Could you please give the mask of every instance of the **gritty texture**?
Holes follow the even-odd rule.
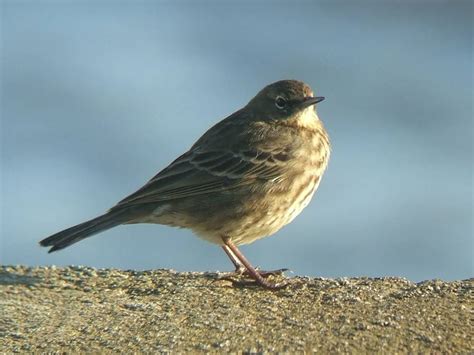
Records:
[[[258,287],[238,285],[231,281],[218,279],[217,274],[207,273],[179,273],[167,270],[145,271],[127,271],[81,267],[44,267],[0,266],[0,352],[167,352],[240,352],[249,353],[272,352],[377,352],[392,353],[396,352],[473,353],[472,311],[474,279],[450,282],[434,280],[416,284],[401,278],[353,278],[349,279],[293,278],[288,288],[277,291],[267,291]]]

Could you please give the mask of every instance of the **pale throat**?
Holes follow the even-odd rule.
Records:
[[[313,106],[309,106],[297,115],[295,122],[298,126],[311,129],[312,128],[316,128],[320,126],[320,121],[318,116]]]

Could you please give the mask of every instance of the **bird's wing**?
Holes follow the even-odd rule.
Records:
[[[237,152],[229,150],[207,150],[195,149],[184,154],[155,176],[144,186],[136,192],[119,202],[116,206],[133,205],[154,202],[166,201],[198,195],[224,191],[255,182],[256,180],[275,181],[282,178],[283,173],[282,164],[284,156],[280,151],[275,154],[270,152],[246,150]]]
[[[260,124],[249,129],[249,120],[245,113],[240,110],[213,126],[192,146],[190,150],[178,158],[155,176],[145,185],[137,191],[119,202],[114,208],[129,205],[166,201],[211,193],[228,191],[238,187],[254,183],[256,181],[278,181],[285,178],[285,161],[289,159],[289,140],[282,141],[279,136],[266,132],[268,126]]]

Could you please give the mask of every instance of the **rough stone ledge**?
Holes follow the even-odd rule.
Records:
[[[450,282],[431,280],[416,284],[402,278],[352,278],[330,279],[300,277],[292,278],[289,288],[277,291],[269,291],[249,286],[237,286],[231,281],[218,279],[215,273],[180,273],[169,270],[129,271],[72,266],[63,268],[48,267],[0,266],[0,352],[97,352],[239,352],[250,353],[273,352],[411,352],[472,353],[474,349],[472,329],[469,320],[472,315],[474,279]]]

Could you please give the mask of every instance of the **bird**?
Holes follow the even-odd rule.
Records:
[[[119,202],[102,215],[54,234],[40,241],[41,246],[50,247],[49,253],[65,248],[84,239],[122,224],[151,223],[190,229],[199,237],[221,247],[229,257],[238,273],[247,275],[255,284],[267,289],[279,289],[286,286],[286,282],[272,283],[266,277],[274,273],[261,271],[251,265],[237,247],[273,234],[293,220],[308,204],[319,185],[328,164],[331,150],[329,136],[317,114],[316,106],[325,97],[315,96],[309,85],[299,80],[280,80],[264,87],[243,107],[210,128],[184,153],[155,175],[142,187]]]

